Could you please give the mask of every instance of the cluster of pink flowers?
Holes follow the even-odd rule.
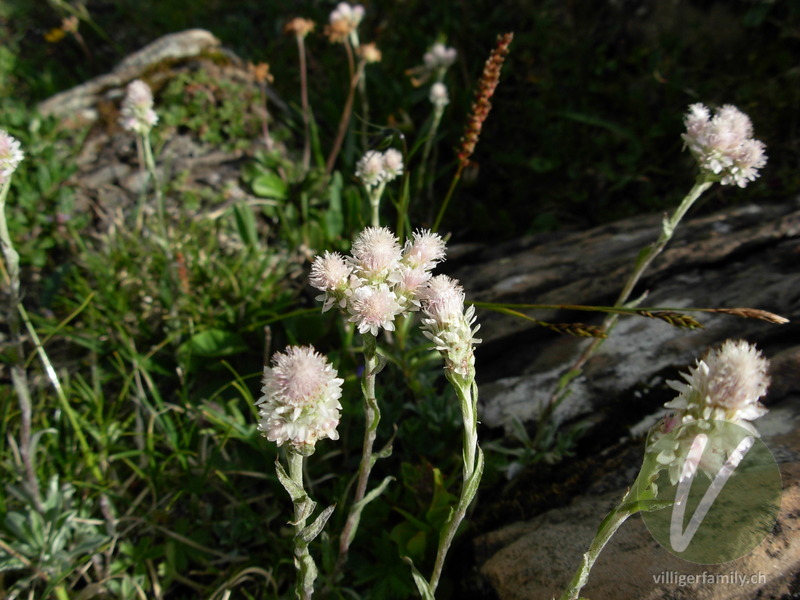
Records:
[[[153,97],[149,86],[141,80],[134,80],[128,85],[121,109],[120,124],[124,129],[142,135],[146,135],[159,119],[153,108]]]
[[[21,149],[19,141],[5,131],[0,129],[0,185],[5,184],[10,178],[24,157],[24,153]]]
[[[759,176],[758,169],[766,165],[765,144],[752,138],[753,128],[749,117],[730,104],[718,109],[712,118],[707,107],[699,102],[690,106],[684,122],[688,131],[681,136],[689,149],[698,161],[701,171],[726,185],[736,184],[740,187],[744,187]]]
[[[423,334],[431,340],[444,357],[447,370],[469,379],[474,379],[474,355],[473,346],[481,340],[474,337],[481,325],[473,327],[476,319],[474,306],[464,307],[465,293],[457,281],[442,274],[430,279],[428,283],[420,292],[423,313],[427,316],[423,320]]]
[[[312,265],[310,277],[310,285],[323,292],[317,299],[324,301],[323,312],[336,305],[349,316],[349,321],[356,324],[360,333],[376,335],[381,328],[393,332],[395,317],[419,309],[422,290],[430,279],[432,269],[445,257],[445,243],[439,235],[426,230],[417,230],[402,248],[395,235],[387,228],[368,227],[354,239],[350,256],[346,258],[340,254],[328,252],[321,256],[317,256]]]
[[[365,10],[363,6],[358,4],[352,5],[341,1],[329,15],[329,24],[327,28],[327,33],[331,41],[341,43],[356,33],[357,28],[364,16]]]
[[[454,48],[448,47],[438,41],[424,54],[423,58],[424,66],[429,70],[433,72],[440,70],[447,70],[455,61],[457,56],[457,52]]]
[[[288,347],[285,353],[277,353],[272,357],[273,368],[264,367],[262,396],[256,403],[259,408],[260,421],[258,428],[268,440],[276,442],[278,447],[287,442],[296,452],[308,456],[313,452],[316,441],[323,438],[338,439],[337,427],[340,419],[342,385],[344,380],[337,377],[337,372],[327,361],[326,357],[315,351],[313,347],[294,347]]]
[[[720,347],[711,351],[686,373],[682,373],[683,381],[667,381],[668,385],[680,394],[664,406],[677,411],[664,420],[651,437],[651,442],[655,445],[666,435],[683,425],[694,424],[708,436],[710,442],[704,454],[692,453],[690,446],[695,437],[693,433],[686,437],[679,430],[668,448],[662,441],[656,460],[667,468],[673,483],[691,475],[699,468],[713,477],[717,473],[738,443],[728,438],[734,430],[724,425],[729,424],[738,426],[754,437],[760,436],[751,422],[764,415],[768,411],[759,401],[769,387],[768,362],[755,347],[744,341],[728,340]]]
[[[397,149],[390,148],[383,152],[373,150],[367,151],[361,159],[357,163],[355,172],[356,176],[366,188],[372,188],[377,186],[382,183],[388,183],[403,174],[403,158],[401,153]]]

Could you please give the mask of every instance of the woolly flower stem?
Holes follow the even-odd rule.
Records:
[[[380,217],[379,215],[380,201],[386,185],[386,181],[383,181],[369,191],[369,195],[372,217],[372,226],[376,228],[380,228]]]
[[[304,40],[306,36],[297,34],[296,39],[298,48],[300,68],[301,98],[302,113],[304,125],[304,146],[302,162],[304,172],[308,171],[310,167],[311,151],[311,141],[310,124],[311,114],[308,96],[307,71],[305,45]]]
[[[447,554],[457,531],[477,491],[483,471],[483,454],[478,445],[477,422],[477,411],[478,391],[474,379],[474,370],[470,375],[465,377],[453,372],[447,371],[447,378],[455,389],[461,405],[463,424],[463,480],[460,498],[455,508],[440,534],[439,543],[435,564],[429,583],[430,593],[435,595]]]
[[[677,226],[696,201],[715,182],[702,174],[675,211],[669,218],[665,218],[662,225],[662,231],[655,243],[644,248],[639,254],[633,271],[627,280],[621,292],[614,305],[616,307],[624,307],[635,287],[650,264],[664,249],[671,239]],[[567,371],[578,371],[594,353],[598,349],[604,338],[595,338],[586,348]],[[604,319],[600,330],[607,334],[613,329],[619,318],[619,314],[610,314]],[[565,390],[559,389],[550,398],[549,407],[554,407]]]
[[[32,454],[31,433],[32,405],[26,372],[24,366],[24,350],[21,337],[18,310],[20,281],[19,276],[19,256],[14,247],[10,237],[5,216],[5,204],[11,180],[8,176],[0,189],[0,242],[6,267],[6,276],[9,293],[6,317],[9,329],[11,343],[15,356],[10,369],[13,386],[18,398],[21,418],[19,448],[25,474],[26,484],[38,511],[42,510],[41,497]]]
[[[355,536],[360,519],[361,513],[365,505],[364,500],[371,470],[374,463],[373,454],[373,448],[380,419],[380,411],[375,392],[375,385],[376,375],[379,368],[379,358],[377,352],[377,341],[375,336],[370,334],[363,334],[365,363],[362,385],[362,391],[364,399],[365,423],[365,429],[362,455],[359,467],[355,494],[340,538],[339,555],[336,572],[347,562],[349,548]]]
[[[158,180],[155,161],[150,141],[149,134],[145,133],[140,135],[141,143],[143,150],[145,165],[153,184],[156,201],[158,216],[159,227],[167,255],[171,260],[171,248],[168,239],[166,220],[166,211]]]
[[[295,560],[295,565],[298,570],[298,578],[296,584],[296,599],[305,600],[312,598],[314,582],[316,578],[316,570],[313,559],[310,555],[307,544],[298,543],[298,537],[306,526],[307,514],[304,500],[294,500],[294,514],[295,546],[294,550]],[[289,454],[289,477],[299,488],[304,489],[303,474],[304,456],[290,449]]]

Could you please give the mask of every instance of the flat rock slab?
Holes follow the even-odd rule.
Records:
[[[711,348],[728,338],[744,338],[758,344],[769,357],[796,344],[800,334],[800,200],[794,200],[783,204],[739,207],[685,221],[666,250],[657,257],[634,292],[634,297],[650,291],[642,306],[659,307],[758,308],[783,315],[793,321],[785,326],[725,315],[693,313],[706,329],[687,331],[653,319],[625,317],[585,367],[582,375],[573,384],[571,397],[559,407],[555,417],[562,422],[590,414],[635,391],[645,395]],[[489,248],[464,250],[452,275],[462,280],[469,300],[510,303],[611,305],[625,282],[639,250],[659,236],[661,217],[654,215],[629,219],[581,233],[532,237]],[[478,379],[481,386],[481,420],[485,426],[508,428],[513,419],[534,422],[566,369],[588,341],[556,334],[515,317],[479,310],[482,343],[477,352]],[[530,315],[549,322],[590,321],[594,315],[577,311],[529,310]]]

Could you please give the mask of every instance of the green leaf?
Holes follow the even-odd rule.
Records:
[[[416,585],[420,595],[423,600],[435,600],[434,594],[427,581],[419,572],[414,565],[412,560],[408,557],[402,557],[405,562],[409,565],[412,571],[412,576]]]
[[[249,250],[258,250],[260,246],[255,218],[252,209],[245,202],[240,202],[233,206],[234,215],[238,232],[241,239]]]
[[[253,191],[257,196],[282,200],[287,199],[288,187],[281,177],[275,173],[271,172],[262,172],[253,179],[252,184]]]
[[[181,345],[178,352],[181,353],[204,357],[217,357],[228,356],[246,351],[248,347],[241,336],[236,333],[219,329],[210,329],[194,335],[186,342]]]
[[[335,508],[335,505],[331,505],[324,510],[314,521],[312,524],[304,528],[298,535],[301,540],[307,544],[314,540],[322,530],[333,512]]]

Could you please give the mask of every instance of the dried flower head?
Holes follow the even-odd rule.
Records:
[[[376,63],[382,61],[382,54],[375,43],[368,43],[359,45],[358,53],[366,63]]]
[[[727,185],[735,184],[744,187],[759,176],[758,169],[766,164],[765,146],[762,142],[752,139],[753,128],[749,117],[730,104],[720,108],[712,118],[708,110],[701,102],[690,106],[685,121],[687,131],[682,137],[687,146],[698,161],[701,171],[708,177]]]
[[[261,419],[257,428],[266,438],[279,444],[289,443],[295,451],[308,456],[313,452],[316,441],[323,438],[338,439],[337,429],[341,407],[340,401],[343,380],[337,377],[337,373],[324,357],[309,346],[301,347],[291,346],[283,353],[277,353],[272,357],[273,368],[264,367],[262,396],[257,402]]]
[[[125,129],[141,135],[146,135],[159,119],[153,108],[153,97],[149,86],[141,80],[134,80],[128,85],[121,109],[120,125]]]
[[[19,141],[5,131],[0,129],[0,185],[5,184],[10,178],[24,157],[24,153],[21,149]]]
[[[309,33],[313,32],[315,25],[314,21],[307,19],[296,17],[287,22],[284,27],[284,32],[287,34],[294,35],[300,38],[305,38]]]
[[[449,96],[447,88],[445,84],[440,82],[435,82],[431,87],[429,97],[430,102],[436,107],[443,107],[449,104]]]
[[[270,84],[274,82],[274,78],[270,71],[270,67],[268,63],[263,62],[255,64],[249,62],[247,65],[248,72],[255,82],[259,84],[267,83]]]
[[[509,51],[509,46],[513,38],[513,32],[498,36],[496,44],[485,64],[475,95],[468,120],[458,153],[458,157],[462,168],[466,167],[478,141],[483,124],[491,109],[490,99],[494,93],[499,81],[501,68]]]

